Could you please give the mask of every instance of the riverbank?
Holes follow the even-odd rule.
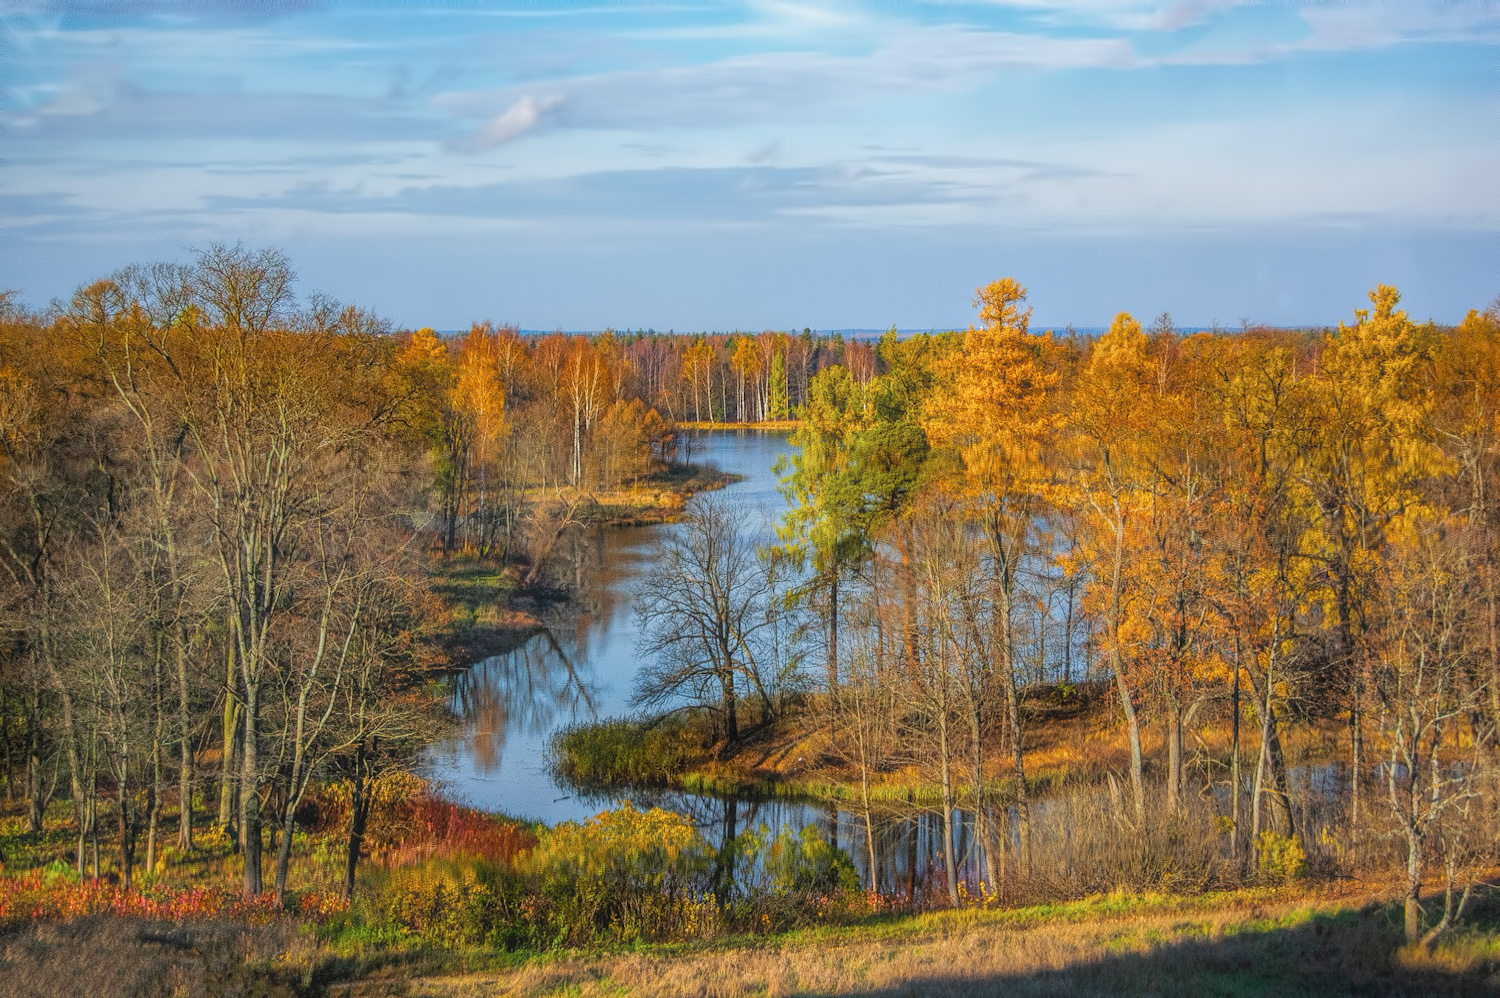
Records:
[[[872,915],[853,925],[813,927],[751,938],[546,954],[507,953],[484,947],[448,948],[409,943],[334,944],[286,919],[267,924],[157,920],[104,916],[32,925],[0,935],[0,967],[14,993],[43,998],[86,992],[94,997],[255,994],[278,998],[420,998],[652,996],[901,995],[1480,995],[1500,987],[1500,929],[1492,905],[1476,910],[1473,920],[1430,952],[1403,944],[1398,907],[1384,891],[1260,889],[1188,897],[1107,895],[1061,904],[1001,910],[980,907],[902,916]]]
[[[574,954],[455,974],[422,976],[396,987],[373,981],[330,993],[370,997],[400,994],[436,998],[575,996],[832,995],[1151,995],[1450,995],[1491,993],[1500,982],[1496,969],[1500,935],[1491,912],[1430,953],[1402,945],[1397,907],[1382,894],[1247,890],[1192,898],[1112,895],[1065,904],[998,911],[973,908],[903,917],[875,917],[860,925],[802,930],[777,936],[695,947],[649,947],[629,952]]]
[[[723,796],[853,804],[864,799],[858,764],[834,750],[824,699],[813,695],[767,726],[747,728],[739,744],[726,753],[714,740],[712,720],[706,713],[685,713],[669,719],[612,720],[572,728],[561,734],[554,751],[560,773],[586,787],[619,789],[641,786]],[[1023,689],[1025,762],[1028,795],[1035,800],[1077,785],[1097,785],[1128,772],[1130,753],[1111,685],[1103,683],[1041,684]],[[895,807],[939,804],[943,792],[932,771],[908,763],[870,774],[870,802]],[[1309,721],[1284,735],[1288,766],[1340,761],[1341,723]],[[1227,776],[1233,753],[1232,727],[1227,716],[1213,718],[1199,727],[1194,757]],[[987,746],[985,770],[988,791],[1003,801],[1017,795],[1008,746],[996,740]],[[1142,732],[1142,749],[1147,775],[1167,772],[1167,739],[1159,725],[1145,725]],[[1252,741],[1241,741],[1242,770],[1254,765]],[[967,775],[967,761],[955,764]]]
[[[768,420],[749,422],[690,421],[673,424],[680,429],[703,431],[745,430],[757,430],[791,432],[801,427],[802,423],[800,419],[786,419],[784,420]]]
[[[480,660],[514,650],[544,628],[544,623],[534,612],[512,605],[512,598],[522,587],[528,566],[460,552],[451,556],[431,553],[425,563],[429,588],[437,602],[432,642],[446,670],[461,670]],[[640,526],[673,522],[694,493],[719,490],[741,479],[707,465],[675,464],[629,487],[608,491],[588,491],[565,487],[548,491],[546,500],[569,513],[574,523],[594,527]]]
[[[1404,944],[1400,892],[1385,874],[1365,881],[1359,873],[1289,879],[1273,875],[1234,890],[1118,890],[1039,903],[1034,899],[1006,904],[975,887],[952,908],[941,890],[880,894],[837,883],[839,865],[816,866],[834,854],[805,842],[785,867],[786,847],[751,836],[735,851],[749,867],[767,856],[776,879],[760,887],[745,881],[729,905],[714,902],[715,862],[726,854],[676,815],[622,808],[584,824],[548,828],[509,821],[433,798],[422,785],[401,781],[378,793],[355,899],[343,902],[337,892],[346,814],[339,794],[319,795],[293,848],[293,891],[283,900],[237,896],[238,860],[226,842],[204,831],[193,856],[172,856],[131,891],[122,891],[108,867],[97,884],[70,873],[67,808],[56,805],[40,838],[24,832],[18,807],[0,808],[0,839],[13,865],[0,876],[0,972],[11,993],[48,998],[85,992],[96,998],[178,994],[361,998],[574,995],[578,996],[1022,994],[1447,995],[1492,993],[1500,983],[1500,899],[1482,887],[1459,926],[1429,950]],[[1424,925],[1441,916],[1441,883],[1433,870]]]

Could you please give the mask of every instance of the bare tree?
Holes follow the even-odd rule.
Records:
[[[752,539],[743,516],[716,497],[697,497],[691,503],[681,527],[669,533],[661,543],[655,566],[642,582],[635,607],[644,632],[642,651],[654,659],[642,672],[635,698],[637,704],[656,707],[684,699],[691,705],[712,705],[723,723],[725,753],[740,740],[737,677],[742,677],[756,692],[766,718],[774,712],[773,704],[762,679],[763,641],[774,619],[771,572]]]
[[[1483,705],[1482,688],[1465,680],[1474,651],[1467,632],[1470,621],[1477,617],[1473,566],[1458,532],[1435,525],[1420,525],[1404,556],[1395,564],[1384,595],[1385,627],[1383,654],[1374,670],[1375,690],[1381,702],[1381,725],[1389,750],[1384,764],[1388,806],[1406,845],[1405,933],[1408,942],[1431,944],[1461,916],[1470,891],[1454,906],[1453,883],[1462,835],[1441,833],[1478,793],[1478,779],[1483,761],[1481,740],[1472,738],[1469,749],[1440,752],[1448,726],[1460,724]],[[1435,856],[1448,872],[1448,890],[1443,919],[1424,937],[1421,931],[1421,894],[1426,863]]]

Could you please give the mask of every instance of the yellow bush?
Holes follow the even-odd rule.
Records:
[[[1293,836],[1282,836],[1271,830],[1266,830],[1260,834],[1257,840],[1257,863],[1261,874],[1268,879],[1288,881],[1300,878],[1307,872],[1306,854],[1299,840]]]

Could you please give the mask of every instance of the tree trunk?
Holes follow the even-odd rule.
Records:
[[[829,697],[830,717],[836,713],[836,699],[839,687],[838,636],[838,616],[839,572],[836,564],[830,571],[828,613],[826,625],[826,679]]]
[[[946,716],[940,716],[938,721],[942,799],[942,826],[944,838],[942,852],[948,896],[952,906],[957,907],[959,903],[956,866],[953,847],[954,838],[952,824],[954,804],[950,766],[949,732]]]
[[[1421,907],[1420,902],[1423,868],[1422,839],[1408,830],[1407,882],[1404,903],[1404,922],[1405,938],[1408,943],[1417,943],[1421,937],[1420,924]]]
[[[120,849],[122,885],[125,891],[131,891],[133,883],[134,850],[133,831],[134,822],[130,810],[130,794],[128,774],[128,759],[122,759],[118,771],[119,776],[117,817],[120,840]]]
[[[1119,628],[1120,624],[1124,527],[1123,514],[1117,514],[1120,518],[1115,525],[1115,546],[1109,615],[1111,665],[1127,726],[1127,732],[1131,756],[1131,777],[1135,813],[1138,825],[1145,819],[1143,768],[1139,722],[1123,670]]]
[[[179,781],[180,815],[178,833],[178,849],[185,854],[192,850],[193,804],[193,773],[194,765],[189,708],[189,693],[187,659],[185,644],[186,636],[180,632],[177,636],[176,661],[176,676],[178,689]]]
[[[1351,792],[1350,819],[1351,829],[1357,833],[1361,820],[1362,754],[1362,732],[1361,728],[1360,683],[1358,677],[1353,677],[1352,699],[1349,717],[1351,761]]]
[[[995,555],[994,584],[996,588],[994,598],[996,632],[991,641],[1001,660],[1000,673],[1006,697],[1007,717],[1011,739],[1012,766],[1016,782],[1016,804],[1020,838],[1020,853],[1017,864],[1023,864],[1029,854],[1029,804],[1024,765],[1024,750],[1012,627],[1011,587],[1009,569],[1001,566],[1005,558],[997,526],[992,533]]]
[[[738,738],[737,706],[733,670],[727,666],[720,670],[721,694],[721,704],[725,717],[726,742],[724,756],[727,757],[731,748],[737,744]]]
[[[1169,697],[1168,710],[1168,800],[1169,810],[1175,814],[1180,811],[1183,776],[1182,708],[1179,697],[1174,693]]]
[[[296,802],[289,800],[283,817],[280,840],[278,845],[274,878],[274,893],[277,904],[281,903],[284,893],[288,876],[290,851],[295,827],[295,814]]]
[[[1241,836],[1240,822],[1241,810],[1240,735],[1240,686],[1239,641],[1237,633],[1231,701],[1232,705],[1231,808],[1231,855],[1238,858]]]
[[[244,859],[243,892],[248,898],[262,894],[260,806],[258,782],[258,683],[246,683],[245,696],[240,793],[240,831],[241,849]]]
[[[354,775],[351,782],[351,822],[347,848],[346,863],[341,895],[345,902],[352,900],[356,872],[361,852],[369,806],[366,777],[366,746],[362,739],[357,748]]]
[[[152,760],[152,781],[148,790],[147,807],[147,841],[144,860],[145,875],[155,874],[156,868],[158,831],[162,806],[162,765],[160,737],[153,741]]]
[[[221,721],[222,747],[220,770],[220,798],[217,824],[223,833],[230,835],[237,806],[235,795],[237,781],[235,773],[235,747],[238,742],[239,710],[236,693],[237,685],[234,667],[234,660],[232,652],[226,659],[227,672],[224,704]]]
[[[80,811],[82,818],[79,824],[76,862],[76,866],[80,881],[84,876],[88,838],[97,820],[97,743],[92,743],[89,752],[89,780]],[[95,880],[97,880],[97,841],[95,847]]]
[[[28,832],[34,835],[42,832],[46,803],[42,796],[40,696],[39,686],[34,677],[27,712],[27,770],[26,774],[28,807]]]

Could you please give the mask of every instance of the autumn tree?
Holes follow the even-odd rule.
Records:
[[[1126,553],[1132,519],[1141,513],[1149,488],[1149,472],[1140,451],[1144,411],[1153,394],[1147,340],[1139,325],[1128,313],[1120,313],[1095,345],[1074,396],[1071,423],[1075,459],[1074,500],[1085,521],[1092,527],[1091,542],[1099,583],[1097,600],[1104,623],[1104,644],[1125,720],[1130,751],[1130,771],[1136,820],[1144,820],[1145,807],[1142,750],[1136,700],[1127,671],[1124,625],[1128,599]]]
[[[742,516],[714,497],[694,499],[680,532],[664,537],[656,563],[643,581],[636,607],[644,632],[643,651],[653,659],[641,672],[635,697],[637,704],[659,707],[674,702],[713,707],[724,732],[723,752],[727,753],[740,742],[739,681],[743,680],[760,701],[764,718],[769,719],[774,707],[763,680],[762,665],[775,609],[769,602],[773,581]]]
[[[1310,534],[1307,546],[1323,562],[1326,581],[1324,601],[1335,624],[1340,664],[1347,681],[1353,781],[1353,822],[1359,822],[1363,760],[1363,716],[1371,662],[1365,647],[1366,603],[1375,597],[1387,530],[1392,521],[1420,501],[1420,482],[1440,469],[1442,455],[1434,445],[1430,420],[1434,399],[1423,370],[1432,345],[1432,333],[1417,326],[1397,306],[1401,297],[1394,287],[1380,285],[1369,294],[1374,310],[1356,310],[1353,326],[1342,324],[1324,341],[1317,384],[1318,431],[1307,451],[1302,482],[1319,515],[1315,534]]]
[[[1054,491],[1054,475],[1044,459],[1060,422],[1049,397],[1059,378],[1042,364],[1043,340],[1028,333],[1030,309],[1021,310],[1027,291],[1009,277],[979,288],[975,302],[985,326],[967,330],[959,346],[934,363],[935,385],[928,398],[925,429],[934,446],[951,448],[958,453],[962,472],[952,484],[969,517],[980,527],[989,545],[988,572],[989,634],[975,636],[1004,693],[1018,806],[1025,840],[1028,817],[1015,632],[1015,598],[1021,566],[1032,552],[1038,518],[1046,512]],[[977,747],[983,696],[975,698],[972,726]],[[981,763],[976,754],[974,771],[981,772]]]

